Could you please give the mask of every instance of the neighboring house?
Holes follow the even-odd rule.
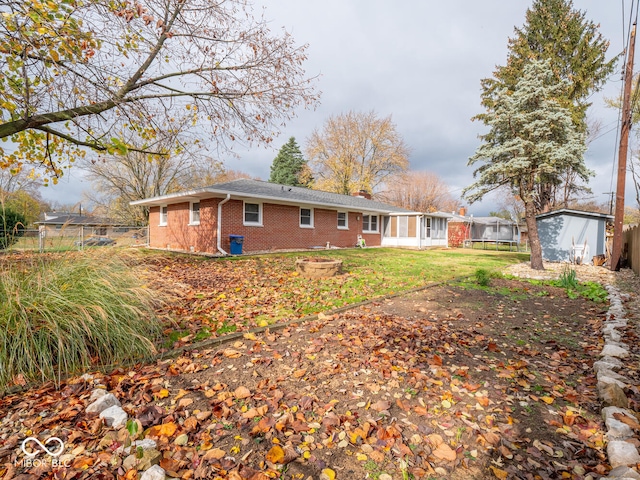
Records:
[[[42,239],[52,239],[73,238],[78,241],[82,241],[91,237],[107,237],[114,240],[117,240],[119,244],[136,243],[136,239],[144,239],[146,236],[146,228],[142,228],[138,226],[127,226],[110,219],[106,218],[70,213],[57,213],[45,213],[45,220],[33,223],[39,227],[37,234]]]
[[[253,252],[290,249],[316,248],[329,246],[342,247],[354,247],[360,237],[370,246],[404,246],[421,248],[436,245],[446,245],[446,214],[442,222],[442,214],[422,214],[372,200],[363,191],[350,196],[247,179],[241,179],[194,190],[136,201],[130,204],[149,206],[149,243],[151,247],[185,251],[226,254],[231,251],[231,236],[242,236],[243,252]],[[436,223],[439,230],[434,231]]]
[[[535,216],[542,250],[543,259],[550,261],[574,261],[580,257],[581,263],[591,263],[594,256],[606,254],[606,224],[615,218],[611,215],[567,209],[562,209]]]
[[[53,213],[45,213],[45,219],[34,223],[39,226],[39,231],[44,232],[46,236],[67,236],[71,230],[77,230],[82,226],[86,234],[101,236],[109,236],[115,233],[121,234],[140,227],[134,227],[122,226],[110,219],[71,213]]]
[[[458,246],[465,245],[476,242],[486,244],[499,244],[518,245],[520,242],[520,231],[517,223],[512,221],[497,217],[475,217],[472,215],[466,215],[466,208],[461,208],[458,214],[454,214],[450,215],[449,226],[449,244],[452,246]]]

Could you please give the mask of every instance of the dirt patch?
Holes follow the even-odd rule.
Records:
[[[601,348],[600,332],[606,306],[581,299],[570,299],[562,289],[515,280],[493,279],[488,290],[472,285],[445,285],[379,302],[310,323],[260,335],[246,334],[243,339],[215,350],[195,351],[175,360],[95,378],[121,399],[130,416],[140,420],[149,436],[152,425],[177,425],[154,437],[162,454],[161,465],[173,476],[185,478],[286,479],[318,479],[335,473],[337,479],[386,478],[479,479],[502,478],[596,478],[607,473],[605,442],[592,365]],[[92,386],[77,378],[57,392],[43,389],[1,399],[0,457],[7,466],[19,458],[15,445],[26,432],[61,436],[69,453],[85,447],[76,457],[94,459],[66,472],[67,478],[113,477],[126,475],[116,443],[104,444],[108,429],[82,412]],[[635,295],[627,305],[636,305]]]

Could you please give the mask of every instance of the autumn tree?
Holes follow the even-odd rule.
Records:
[[[583,156],[585,149],[584,134],[573,121],[570,109],[564,106],[559,99],[567,87],[566,82],[558,82],[549,61],[543,62],[534,60],[525,66],[523,75],[512,91],[506,88],[496,95],[495,100],[485,115],[485,121],[490,128],[489,132],[481,136],[483,142],[469,160],[469,166],[482,162],[473,173],[477,181],[465,189],[463,193],[470,202],[478,201],[487,193],[507,185],[524,202],[525,216],[531,247],[531,268],[543,270],[542,253],[535,219],[540,204],[538,184],[558,176],[568,169],[575,171],[585,181],[591,173],[585,166]]]
[[[18,240],[24,233],[26,225],[26,220],[23,215],[3,206],[0,209],[0,251],[8,248]]]
[[[26,171],[14,172],[0,169],[0,209],[4,209],[9,210],[20,216],[25,226],[27,226],[40,219],[40,215],[48,208],[48,204],[42,198],[39,190],[40,184],[37,179]]]
[[[204,186],[214,183],[213,179],[224,170],[222,164],[201,153],[198,143],[191,145],[177,138],[182,132],[178,131],[173,134],[164,131],[150,146],[163,154],[159,155],[146,154],[139,149],[130,149],[122,155],[96,155],[83,161],[82,166],[93,187],[92,192],[85,192],[85,197],[93,203],[107,212],[109,216],[126,224],[135,225],[145,224],[148,219],[148,210],[140,206],[131,206],[129,202]],[[137,145],[140,140],[131,135],[125,135],[128,144]]]
[[[509,39],[509,50],[506,66],[497,66],[492,78],[482,79],[482,103],[485,108],[492,109],[504,90],[513,92],[527,65],[534,60],[548,61],[555,81],[565,81],[567,86],[556,93],[557,102],[569,110],[574,124],[580,132],[586,133],[589,127],[586,117],[592,94],[602,88],[614,68],[616,59],[606,60],[606,53],[610,43],[598,32],[598,25],[586,19],[585,13],[574,9],[572,0],[535,0],[526,13],[526,22],[522,28],[516,28],[514,37]],[[536,186],[540,211],[546,211],[556,207],[565,206],[571,199],[588,191],[579,173],[568,170],[559,175],[555,174],[547,179],[543,174]],[[476,117],[488,124],[489,118],[485,113]]]
[[[394,177],[406,171],[409,165],[408,158],[409,151],[390,116],[380,119],[375,112],[361,113],[352,111],[345,114],[329,117],[321,131],[315,130],[307,141],[307,155],[315,181],[314,188],[344,194],[348,194],[362,190],[372,193],[382,184]]]
[[[450,212],[456,210],[459,206],[459,202],[451,193],[450,189],[443,180],[434,173],[425,171],[419,172],[411,171],[401,176],[391,184],[387,185],[387,191],[383,192],[380,197],[389,203],[409,210],[421,212],[446,211]]]
[[[287,185],[298,186],[308,186],[312,180],[308,174],[308,165],[294,137],[290,137],[287,143],[283,145],[274,159],[271,166],[269,182]]]
[[[313,79],[306,78],[303,68],[306,46],[297,46],[289,33],[273,34],[262,16],[255,17],[250,3],[244,0],[213,2],[206,0],[96,0],[84,2],[77,0],[4,0],[0,7],[0,138],[12,141],[12,146],[0,149],[0,168],[16,170],[35,164],[44,170],[44,181],[60,176],[69,164],[90,149],[107,154],[156,153],[152,145],[157,132],[171,129],[175,120],[188,116],[195,131],[215,142],[217,148],[227,149],[230,142],[270,142],[284,120],[291,119],[297,106],[317,103]],[[128,145],[120,132],[131,130],[149,141],[140,145]]]

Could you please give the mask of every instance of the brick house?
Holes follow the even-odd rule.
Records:
[[[149,245],[155,248],[216,254],[228,254],[231,249],[230,236],[243,236],[243,252],[251,252],[324,247],[328,244],[337,247],[354,247],[360,235],[368,246],[403,246],[424,247],[434,245],[446,245],[446,214],[421,214],[373,200],[363,192],[350,196],[247,179],[240,179],[194,190],[135,201],[130,204],[149,206]],[[434,223],[443,224],[445,229],[440,238],[431,238]]]

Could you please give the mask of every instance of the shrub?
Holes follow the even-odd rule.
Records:
[[[21,214],[5,208],[0,208],[0,250],[5,250],[16,242],[18,238],[23,235],[26,221],[24,216]]]
[[[579,284],[577,280],[577,276],[576,271],[570,268],[565,267],[559,278],[559,284],[562,288],[569,289],[577,289]]]
[[[476,281],[479,285],[485,287],[490,285],[490,282],[491,274],[488,270],[480,268],[475,271],[475,275]]]
[[[28,380],[59,380],[63,375],[92,367],[138,361],[155,353],[154,342],[160,331],[160,325],[153,312],[153,306],[157,293],[143,287],[136,271],[128,267],[124,261],[104,254],[75,254],[64,257],[28,257],[15,261],[8,258],[0,269],[0,388],[7,386],[21,376]]]

